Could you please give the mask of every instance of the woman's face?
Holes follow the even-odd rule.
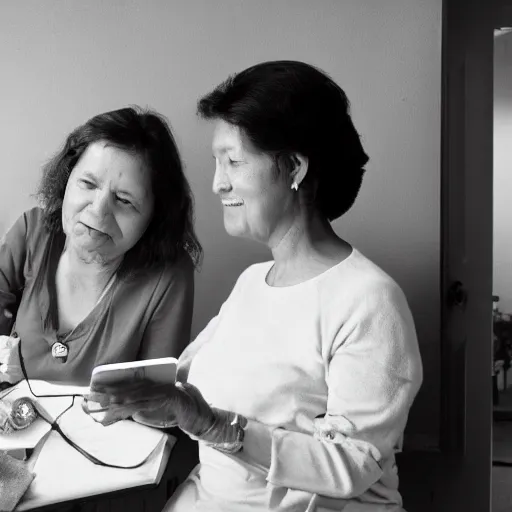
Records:
[[[85,261],[103,264],[114,261],[120,258],[137,243],[150,223],[154,204],[149,173],[141,158],[124,150],[108,145],[103,140],[89,145],[71,172],[66,188],[62,209],[63,230],[67,238],[67,246],[75,250],[80,258]]]
[[[212,146],[212,150],[215,161],[215,172],[213,184],[213,192],[220,196],[223,208],[225,230],[232,236],[243,236],[265,243],[271,247],[278,243],[289,227],[293,219],[293,193],[290,189],[290,178],[277,171],[273,158],[267,154],[256,149],[240,128],[218,119],[215,125]]]

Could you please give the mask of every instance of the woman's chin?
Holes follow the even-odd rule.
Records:
[[[102,265],[107,263],[113,258],[109,258],[108,255],[86,245],[75,245],[75,252],[77,256],[82,262],[87,263],[100,264]]]
[[[242,229],[235,227],[227,227],[226,225],[226,233],[231,236],[235,236],[239,238],[247,238],[252,239],[252,238],[246,229]]]
[[[247,236],[246,231],[245,229],[244,229],[240,226],[230,222],[225,222],[224,226],[226,231],[228,235],[236,237],[242,237]]]

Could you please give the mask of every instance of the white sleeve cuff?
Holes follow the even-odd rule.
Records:
[[[272,433],[276,427],[270,427],[254,420],[249,419],[244,431],[243,450],[239,453],[239,457],[252,464],[258,466],[268,472],[270,467],[272,448]]]

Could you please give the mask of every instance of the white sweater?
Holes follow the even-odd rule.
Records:
[[[192,361],[188,380],[199,388],[207,401],[216,407],[239,413],[251,420],[246,432],[243,452],[231,457],[200,443],[200,465],[177,496],[170,510],[179,511],[192,496],[197,510],[250,511],[276,510],[281,512],[322,510],[379,511],[402,510],[394,452],[399,451],[410,407],[422,381],[422,366],[413,320],[403,292],[390,277],[355,249],[348,258],[320,275],[303,283],[287,287],[272,287],[266,284],[266,276],[274,262],[253,265],[242,274],[220,311],[183,355]]]

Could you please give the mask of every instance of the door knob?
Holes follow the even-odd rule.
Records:
[[[461,281],[454,281],[450,286],[448,290],[447,298],[448,306],[453,307],[458,307],[464,309],[467,303],[468,299],[468,294],[466,289]]]

